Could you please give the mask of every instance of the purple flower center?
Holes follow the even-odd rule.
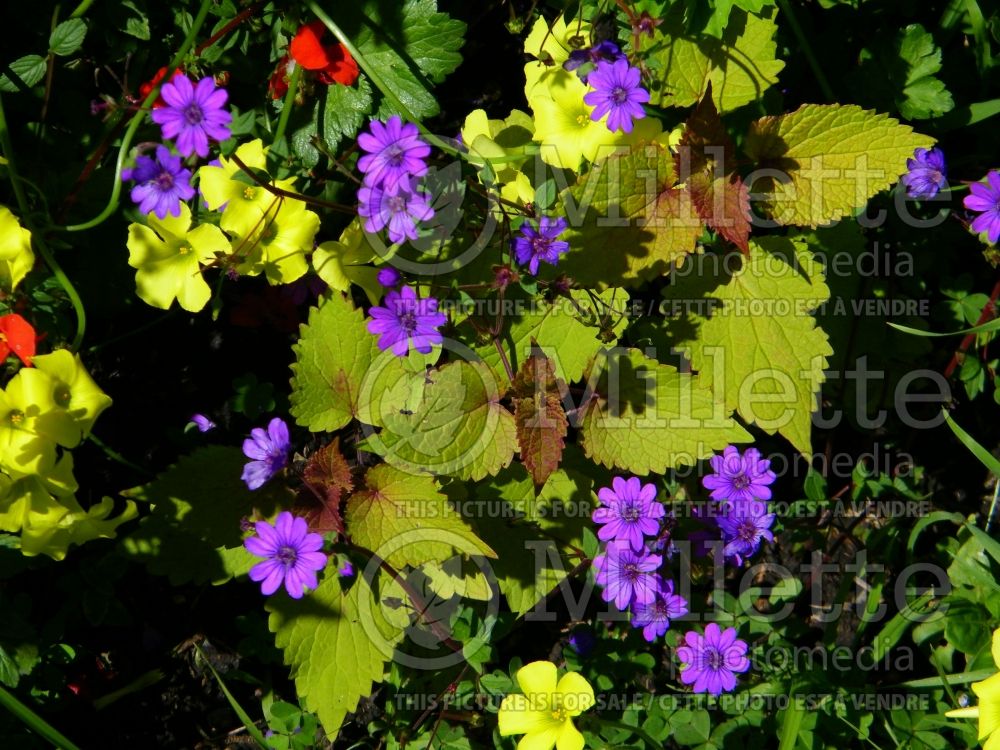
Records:
[[[631,503],[624,506],[621,511],[621,517],[623,520],[632,522],[637,521],[640,517],[640,512],[636,505]]]
[[[624,104],[628,99],[628,90],[622,86],[616,86],[611,93],[611,99],[618,105]]]
[[[551,241],[548,237],[539,236],[532,239],[531,244],[533,252],[537,255],[542,255],[547,251]]]
[[[204,118],[204,113],[200,106],[196,103],[192,103],[183,110],[183,114],[186,122],[190,125],[198,125]]]
[[[404,149],[397,143],[393,143],[387,150],[387,160],[394,166],[400,166],[403,161]]]
[[[732,482],[733,489],[742,490],[748,488],[751,484],[751,478],[745,473],[742,472],[733,477]]]
[[[634,581],[638,579],[640,572],[638,565],[635,563],[627,563],[621,567],[624,575],[627,580]]]
[[[286,567],[292,567],[296,563],[297,557],[297,551],[294,547],[287,545],[280,547],[274,558]]]
[[[417,324],[417,318],[415,313],[411,311],[408,311],[399,316],[399,323],[402,328],[409,333],[415,331]]]
[[[755,522],[751,519],[744,519],[740,524],[738,528],[738,538],[747,543],[753,542],[757,535],[758,530]]]
[[[706,647],[706,658],[709,667],[714,670],[720,670],[724,663],[724,657],[721,651],[713,647]]]
[[[174,177],[168,170],[163,170],[155,179],[156,184],[158,189],[165,192],[171,190],[174,185]]]
[[[394,213],[398,213],[405,210],[406,206],[406,201],[403,196],[397,195],[389,198],[387,202],[390,211]]]

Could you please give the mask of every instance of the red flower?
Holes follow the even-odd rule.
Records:
[[[336,82],[345,85],[352,85],[358,78],[359,70],[356,62],[344,46],[340,43],[323,45],[321,41],[326,31],[324,24],[318,20],[302,26],[298,31],[289,46],[290,57],[307,70],[316,71],[321,82],[328,84]]]
[[[0,315],[0,361],[5,360],[12,352],[27,366],[31,366],[31,360],[36,352],[36,334],[34,328],[21,316],[17,314]]]
[[[139,102],[144,101],[154,87],[162,81],[167,71],[167,67],[161,67],[154,75],[152,79],[140,85],[139,90]],[[152,105],[153,109],[165,106],[162,96],[158,96]],[[184,74],[181,70],[175,69],[171,79]]]
[[[269,84],[268,88],[272,99],[277,100],[283,98],[287,92],[288,88],[288,80],[290,73],[289,67],[294,65],[287,54],[280,59],[276,68],[269,80]]]

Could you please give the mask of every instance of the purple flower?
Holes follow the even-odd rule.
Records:
[[[540,260],[554,266],[557,264],[560,255],[568,251],[570,243],[556,239],[568,226],[566,219],[562,217],[555,219],[544,216],[540,220],[537,230],[526,222],[521,225],[520,230],[521,236],[511,240],[511,246],[517,261],[522,265],[527,264],[529,272],[533,275],[537,274]]]
[[[609,541],[613,539],[629,542],[633,550],[639,552],[644,548],[645,536],[655,536],[659,531],[660,525],[658,520],[665,516],[665,509],[661,503],[656,502],[656,487],[651,483],[643,485],[638,478],[632,477],[627,480],[615,476],[612,481],[612,488],[601,488],[598,493],[602,505],[593,512],[592,519],[594,523],[603,524],[598,533],[598,538],[603,541]]]
[[[192,423],[196,426],[199,432],[204,433],[208,432],[216,428],[217,425],[205,415],[199,413],[191,416],[190,421]]]
[[[588,84],[595,89],[584,96],[584,102],[594,107],[590,119],[597,121],[607,114],[607,127],[613,132],[620,130],[629,134],[633,128],[633,120],[646,117],[642,104],[650,100],[649,93],[641,85],[641,75],[638,69],[629,65],[628,60],[623,58],[612,62],[598,61],[596,70],[589,75]]]
[[[153,213],[160,219],[164,219],[167,215],[180,216],[180,203],[194,197],[195,191],[190,182],[192,174],[190,170],[184,168],[180,157],[172,155],[166,146],[160,145],[156,147],[155,158],[142,155],[137,157],[135,168],[122,170],[122,179],[136,182],[130,193],[131,198],[145,214]]]
[[[587,64],[595,66],[602,61],[613,62],[625,58],[618,45],[609,39],[589,48],[571,51],[568,58],[563,64],[563,68],[568,71],[573,71]],[[589,71],[578,75],[585,84],[588,80]]]
[[[990,171],[987,175],[988,184],[978,183],[970,183],[970,194],[965,197],[963,203],[966,209],[981,213],[971,223],[971,229],[977,233],[987,232],[989,242],[994,245],[1000,238],[1000,172]]]
[[[691,630],[684,635],[684,645],[677,648],[677,655],[682,663],[681,680],[684,684],[693,685],[694,692],[711,694],[717,696],[724,692],[732,691],[736,685],[736,673],[746,672],[750,667],[746,642],[738,639],[736,628],[728,628],[722,632],[716,623],[710,623],[706,626],[704,637]]]
[[[446,322],[447,316],[443,313],[437,311],[437,300],[433,298],[418,298],[413,288],[404,286],[398,291],[391,291],[386,294],[383,307],[373,306],[369,311],[372,318],[367,324],[368,332],[380,336],[378,347],[382,352],[390,348],[396,356],[406,356],[411,344],[416,351],[426,354],[430,352],[433,345],[442,343],[443,338],[438,328]]]
[[[394,115],[384,124],[376,119],[370,122],[370,132],[362,132],[358,137],[358,146],[367,153],[358,160],[358,169],[365,174],[364,185],[371,187],[381,187],[388,195],[394,195],[401,189],[410,190],[410,178],[423,176],[428,171],[424,159],[430,155],[430,146],[421,139],[416,125],[411,123],[403,124],[400,118]]]
[[[670,620],[687,614],[689,610],[687,601],[681,596],[674,594],[673,582],[668,580],[663,585],[652,602],[647,604],[635,604],[633,608],[632,626],[642,628],[643,636],[647,642],[653,642],[657,637],[661,637],[669,627]]]
[[[304,588],[315,589],[318,585],[316,571],[324,569],[328,557],[321,552],[324,542],[321,534],[309,533],[305,519],[294,517],[290,512],[284,511],[279,514],[273,526],[265,521],[260,521],[255,524],[256,535],[244,539],[244,546],[252,554],[266,559],[250,569],[249,576],[251,580],[262,583],[261,592],[267,596],[273,594],[283,582],[288,595],[295,599],[303,598]]]
[[[725,543],[724,552],[725,557],[735,559],[737,565],[742,565],[743,559],[748,558],[757,552],[762,539],[773,541],[773,535],[770,528],[775,519],[775,515],[768,512],[767,503],[756,500],[739,500],[725,503],[716,519]]]
[[[186,157],[196,153],[201,157],[207,157],[209,138],[220,142],[230,137],[229,123],[233,120],[231,114],[225,107],[228,95],[225,89],[217,89],[213,78],[207,77],[198,81],[196,85],[185,75],[177,75],[170,82],[163,84],[160,94],[167,106],[152,110],[152,120],[160,125],[164,140],[176,138],[177,151]]]
[[[766,500],[771,498],[771,491],[768,486],[775,480],[775,474],[770,469],[770,461],[761,458],[758,450],[749,447],[743,457],[735,446],[730,445],[725,448],[722,456],[713,456],[710,460],[710,464],[715,474],[710,474],[702,478],[702,485],[711,491],[710,495],[713,499],[734,501],[755,499]]]
[[[938,148],[931,149],[917,148],[914,153],[914,158],[907,160],[907,174],[902,177],[902,181],[907,188],[907,193],[909,197],[917,199],[930,199],[937,195],[939,191],[947,185],[947,169],[943,151]]]
[[[379,270],[376,277],[377,281],[382,287],[390,289],[400,285],[402,278],[400,272],[395,268],[387,265]]]
[[[350,560],[345,560],[338,569],[338,575],[341,577],[353,577],[355,574],[355,569],[353,565]]]
[[[645,550],[635,553],[628,542],[615,541],[608,544],[603,554],[597,556],[593,562],[596,573],[596,582],[603,588],[602,597],[605,601],[613,601],[619,610],[624,610],[633,604],[648,604],[653,602],[661,584],[656,571],[662,564],[662,558]]]
[[[388,226],[388,235],[391,242],[400,243],[406,239],[415,240],[418,236],[416,225],[417,221],[429,221],[434,215],[428,195],[413,188],[407,183],[405,187],[401,183],[396,194],[391,194],[376,186],[363,186],[358,192],[359,206],[358,211],[359,215],[366,218],[365,227],[366,232],[375,233]]]
[[[262,428],[254,428],[251,432],[251,438],[244,440],[243,447],[243,454],[253,460],[245,465],[241,478],[251,490],[258,489],[286,466],[291,448],[288,427],[281,418],[275,417],[269,423],[266,431]]]

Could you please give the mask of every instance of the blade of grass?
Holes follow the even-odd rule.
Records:
[[[0,687],[0,705],[20,720],[31,730],[61,750],[79,750],[79,748],[27,706],[2,687]]]
[[[231,707],[243,724],[249,734],[257,743],[262,750],[269,750],[270,746],[256,724],[238,702],[232,694],[218,673],[198,645],[194,644],[196,651],[215,679]]]

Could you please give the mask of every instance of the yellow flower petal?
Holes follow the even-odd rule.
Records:
[[[564,723],[561,729],[556,742],[557,750],[583,750],[585,742],[583,735],[576,729],[571,720],[567,719]]]
[[[575,672],[567,672],[559,681],[555,692],[559,697],[559,704],[569,717],[577,716],[595,705],[595,698],[593,689],[589,682],[581,675]]]
[[[553,695],[557,688],[557,669],[555,664],[549,661],[536,661],[522,667],[516,674],[516,678],[523,694],[531,701],[543,701]],[[548,707],[544,705],[534,705],[536,709],[543,710]]]
[[[983,739],[1000,729],[1000,672],[983,681],[972,685],[972,689],[978,698],[979,710],[979,740]]]
[[[529,733],[524,736],[519,742],[517,746],[517,750],[552,750],[556,745],[557,741],[560,736],[562,731],[559,726],[553,726],[542,731]]]
[[[550,27],[545,18],[539,17],[525,41],[524,49],[526,53],[539,59],[560,65],[567,60],[572,50],[589,46],[590,24],[578,19],[571,19],[568,23],[563,16],[559,16]]]
[[[992,655],[996,666],[1000,670],[1000,627],[994,631],[992,638]]]
[[[0,205],[0,285],[12,291],[34,266],[35,258],[31,245],[31,232],[20,225],[19,219],[7,208]]]
[[[337,241],[324,242],[315,249],[312,256],[312,264],[318,276],[336,291],[346,292],[352,283],[362,287],[372,304],[377,304],[382,295],[382,289],[377,280],[378,269],[368,265],[375,258],[375,254],[367,240],[359,219],[355,219],[345,229]]]
[[[306,209],[304,202],[293,200],[284,200],[275,213],[272,209],[266,216],[261,212],[259,221],[255,222],[256,229],[246,236],[238,235],[233,242],[233,251],[242,258],[239,268],[240,273],[251,275],[265,274],[269,283],[276,285],[293,282],[309,271],[305,256],[313,251],[313,241],[320,225],[319,215]]]
[[[32,360],[36,369],[51,376],[54,390],[52,397],[55,403],[65,409],[76,422],[83,436],[87,436],[98,416],[113,402],[101,389],[86,370],[79,356],[64,349],[44,355],[38,355]]]
[[[523,694],[512,694],[504,698],[498,713],[498,730],[502,736],[546,731],[559,725],[553,719],[550,711],[539,711]]]

